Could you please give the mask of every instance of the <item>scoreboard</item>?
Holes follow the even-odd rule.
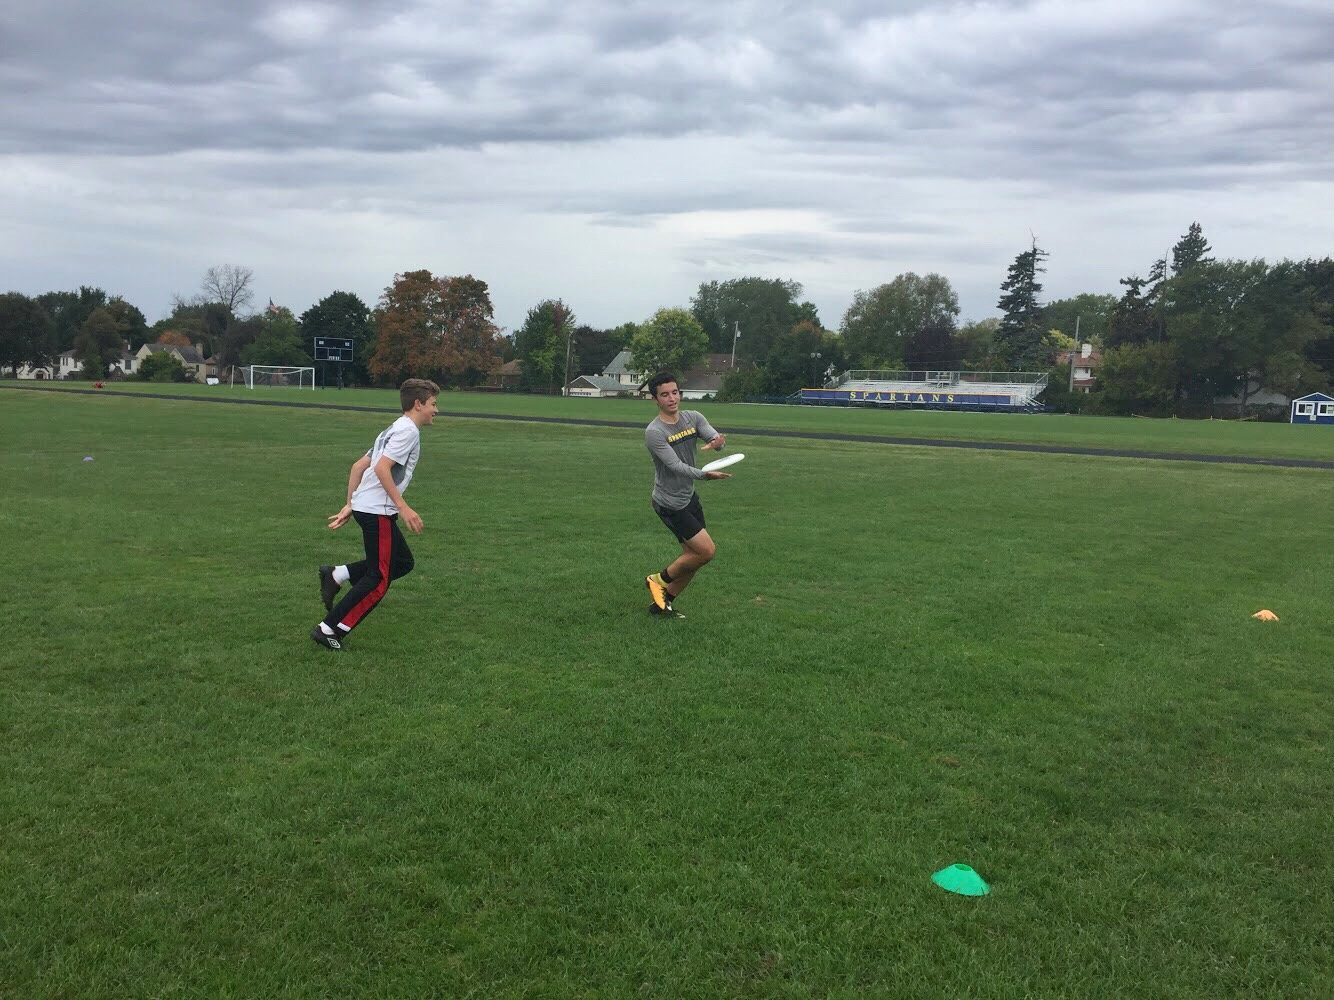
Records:
[[[315,361],[346,362],[353,362],[353,351],[354,341],[350,339],[315,337],[314,342],[314,352],[313,357]]]

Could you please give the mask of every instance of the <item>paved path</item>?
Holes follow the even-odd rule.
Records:
[[[977,441],[879,435],[828,433],[757,428],[737,428],[730,434],[740,437],[748,436],[974,450],[1122,458],[1212,464],[1235,464],[1290,468],[1334,470],[1334,461],[1278,457],[1160,452],[1089,447],[1073,445]],[[21,391],[58,392],[77,394],[240,405],[285,407],[382,413],[399,412],[392,408],[326,403],[311,403],[283,400],[212,397],[114,390],[110,392],[89,388],[6,385],[0,388]],[[574,418],[455,412],[440,410],[439,415],[444,417],[632,429],[641,431],[645,423]]]

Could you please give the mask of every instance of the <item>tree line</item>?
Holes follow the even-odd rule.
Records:
[[[629,350],[632,371],[690,370],[711,353],[735,355],[720,393],[724,399],[780,398],[848,369],[903,370],[1050,371],[1046,403],[1062,410],[1162,415],[1206,412],[1220,399],[1237,398],[1241,409],[1263,388],[1291,396],[1329,387],[1334,380],[1334,260],[1216,260],[1199,224],[1193,222],[1168,254],[1121,280],[1122,295],[1085,293],[1044,303],[1041,280],[1049,254],[1034,240],[1014,258],[999,286],[998,317],[960,323],[959,298],[945,275],[905,272],[874,288],[856,291],[836,330],[827,329],[796,281],[753,276],[701,283],[687,307],[664,307],[646,319],[602,329],[578,323],[573,309],[558,297],[538,302],[511,336],[496,327],[487,284],[472,276],[435,276],[425,269],[397,274],[372,308],[351,292],[335,291],[298,316],[280,305],[253,310],[253,272],[234,265],[208,268],[195,295],[174,297],[170,315],[150,327],[137,307],[96,287],[28,297],[14,291],[0,297],[0,368],[45,364],[63,351],[74,350],[84,377],[104,377],[128,342],[132,351],[147,342],[197,346],[224,369],[231,365],[314,365],[310,344],[318,336],[353,340],[355,361],[343,369],[347,381],[389,385],[416,373],[450,386],[477,386],[507,361],[517,360],[520,389],[557,393],[576,375],[600,373],[620,350]],[[1102,354],[1094,393],[1070,393],[1068,357],[1079,341],[1094,344]],[[184,377],[168,358],[154,358],[147,378]]]

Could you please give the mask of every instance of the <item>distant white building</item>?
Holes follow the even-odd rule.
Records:
[[[595,375],[584,375],[576,377],[566,387],[566,395],[589,398],[604,398],[627,394],[638,395],[645,377],[629,369],[631,356],[629,350],[621,350],[605,367],[602,373]]]
[[[157,343],[149,344],[145,343],[134,356],[140,364],[145,359],[155,353],[165,352],[174,357],[179,361],[193,380],[202,383],[209,377],[216,377],[218,373],[216,357],[205,358],[202,353],[202,345],[193,345],[179,346]]]
[[[610,397],[627,394],[640,395],[648,374],[632,371],[630,350],[623,350],[610,361],[601,374],[581,376],[571,381],[566,390],[567,395],[589,397]],[[710,397],[718,392],[727,373],[732,370],[732,360],[729,354],[708,354],[698,366],[680,374],[680,386],[683,399],[697,400]]]
[[[68,379],[77,377],[82,365],[73,351],[66,351],[57,356],[51,365],[32,367],[28,365],[20,366],[16,375],[17,379],[40,380]],[[126,343],[119,361],[112,365],[109,374],[113,377],[118,374],[127,376],[135,373],[138,368],[138,356],[130,352],[129,344]]]

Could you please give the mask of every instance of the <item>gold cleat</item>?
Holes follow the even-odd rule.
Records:
[[[655,573],[646,577],[646,584],[655,605],[661,610],[666,610],[670,604],[671,599],[661,578],[660,574]]]

